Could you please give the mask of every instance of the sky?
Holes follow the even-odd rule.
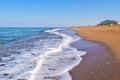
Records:
[[[95,25],[101,22],[101,21],[110,19],[111,20],[116,20],[120,21],[120,0],[0,0],[0,27],[61,27],[76,26],[91,25]]]

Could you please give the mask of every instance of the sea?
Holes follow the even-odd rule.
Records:
[[[84,51],[78,51],[77,48],[70,46],[70,44],[81,39],[81,38],[77,36],[75,32],[70,30],[66,28],[47,28],[49,27],[43,28],[36,28],[32,27],[30,28],[26,28],[18,27],[20,28],[10,27],[1,27],[0,30],[0,80],[72,80],[72,78],[70,74],[69,73],[70,70],[76,66],[81,62],[82,58],[81,56],[85,55],[87,53]]]

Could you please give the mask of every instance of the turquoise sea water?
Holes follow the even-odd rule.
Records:
[[[82,58],[81,56],[85,54],[87,52],[79,51],[75,48],[69,45],[72,43],[80,39],[74,32],[65,28],[0,28],[0,80],[72,80],[71,75],[70,77],[69,70],[70,70],[74,67],[81,62]]]
[[[1,45],[12,42],[13,41],[14,41],[28,37],[36,35],[40,35],[43,31],[48,30],[53,28],[19,28],[7,27],[9,28],[5,27],[7,28],[0,28],[0,45]]]

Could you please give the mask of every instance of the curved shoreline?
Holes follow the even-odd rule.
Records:
[[[118,60],[115,56],[115,52],[114,54],[109,48],[110,47],[105,45],[107,44],[96,42],[98,40],[92,40],[94,39],[92,36],[93,39],[87,38],[90,37],[88,34],[91,35],[90,31],[85,33],[85,28],[80,30],[80,28],[72,28],[72,30],[76,31],[78,35],[84,37],[85,39],[80,40],[77,42],[71,45],[74,47],[78,48],[78,50],[87,51],[87,53],[84,57],[83,55],[83,61],[77,66],[72,70],[70,71],[71,77],[72,75],[73,80],[120,80],[120,75],[119,77],[120,71],[120,66],[118,62]],[[96,34],[96,35],[100,36],[97,34]],[[94,27],[93,30],[94,32]],[[86,30],[87,32],[87,29]],[[93,33],[92,34],[93,36]],[[86,39],[88,40],[85,40]]]
[[[114,26],[109,27],[111,26],[94,26],[92,27],[83,27],[69,28],[77,32],[78,36],[80,36],[87,40],[91,41],[98,42],[104,45],[110,49],[116,58],[119,63],[120,61],[120,53],[119,55],[120,51],[120,27],[116,26],[118,27]]]

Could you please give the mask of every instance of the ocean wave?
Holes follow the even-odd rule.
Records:
[[[35,38],[35,41],[32,41],[32,44],[35,47],[27,48],[20,49],[20,53],[18,54],[14,54],[10,56],[1,58],[3,62],[1,63],[0,64],[1,65],[0,68],[0,80],[57,80],[72,80],[72,79],[68,71],[70,70],[81,62],[82,58],[80,56],[87,54],[85,53],[87,52],[79,51],[75,48],[71,47],[70,44],[71,43],[79,39],[79,37],[74,37],[73,38],[73,33],[69,31],[70,35],[71,33],[72,35],[71,37],[69,34],[62,33],[63,30],[59,29],[55,29],[51,30],[48,30],[44,32],[48,35],[44,35],[44,38],[39,37]],[[27,41],[26,43],[31,43]],[[65,29],[64,31],[66,32]]]
[[[61,29],[56,29],[47,31],[46,32],[52,33],[50,34],[55,34],[61,36],[62,36],[63,39],[62,40],[58,47],[54,48],[50,48],[50,50],[46,52],[45,53],[40,61],[38,61],[38,63],[37,67],[33,70],[32,75],[30,78],[30,80],[57,80],[55,79],[60,80],[71,80],[71,78],[68,72],[70,70],[78,64],[79,64],[79,62],[83,59],[80,56],[85,54],[87,52],[82,52],[81,50],[81,52],[74,48],[69,45],[71,43],[76,40],[73,39],[73,38],[65,34],[60,33],[57,31]]]

